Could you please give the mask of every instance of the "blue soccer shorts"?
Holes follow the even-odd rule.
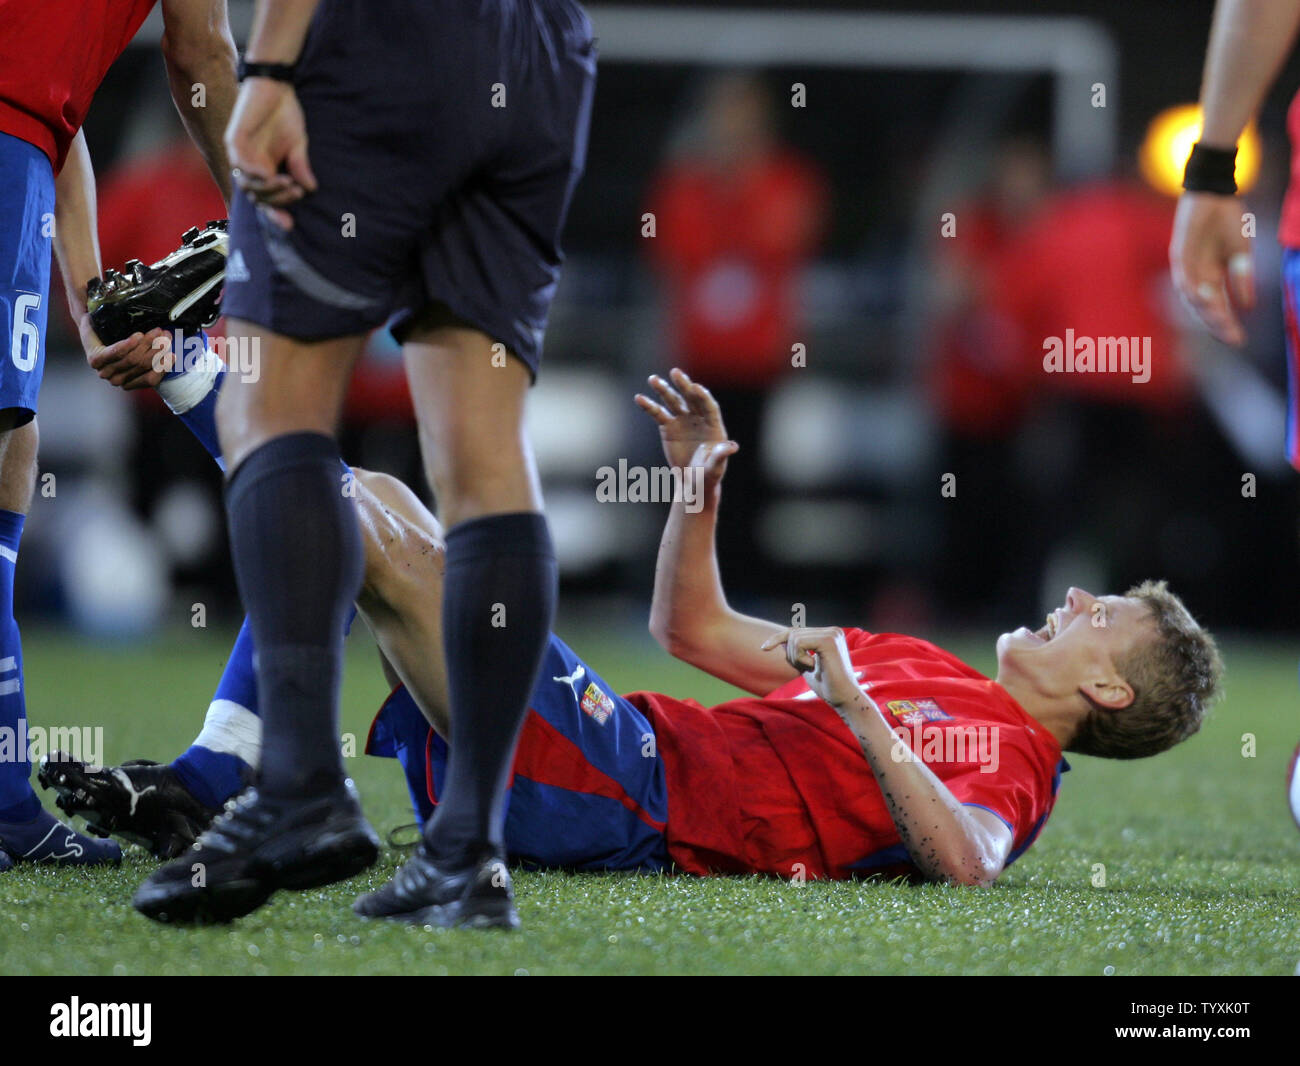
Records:
[[[519,740],[507,802],[505,841],[510,859],[531,867],[588,870],[642,869],[652,871],[669,867],[663,828],[667,818],[667,792],[662,761],[657,755],[653,729],[639,710],[617,694],[557,637],[551,636]],[[372,726],[366,749],[367,754],[397,758],[403,767],[416,816],[421,825],[433,814],[446,772],[448,745],[430,727],[406,689],[400,686],[388,697]]]
[[[41,150],[22,140],[0,132],[0,305],[3,309],[3,357],[0,361],[0,409],[17,409],[17,424],[28,422],[35,416],[45,360],[45,342],[48,313],[51,250],[54,221],[55,185],[51,162]]]

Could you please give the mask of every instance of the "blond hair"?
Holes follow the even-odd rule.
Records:
[[[1165,751],[1198,731],[1218,692],[1224,668],[1213,637],[1197,623],[1180,599],[1167,589],[1165,581],[1146,581],[1128,590],[1126,597],[1140,600],[1149,611],[1156,632],[1117,659],[1114,666],[1135,692],[1132,704],[1118,710],[1094,704],[1068,748],[1071,752],[1123,759],[1142,758]]]

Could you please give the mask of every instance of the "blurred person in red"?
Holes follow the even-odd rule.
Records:
[[[655,223],[655,238],[647,243],[652,262],[666,286],[675,361],[709,387],[727,411],[738,438],[754,442],[754,452],[732,463],[732,507],[719,528],[733,585],[745,585],[760,562],[754,528],[765,487],[760,446],[764,408],[772,386],[794,363],[794,345],[802,339],[799,334],[798,280],[820,245],[827,205],[827,186],[818,168],[779,141],[773,103],[760,80],[748,74],[732,73],[710,80],[681,137],[653,182],[649,204]]]
[[[1016,328],[996,307],[996,294],[1004,257],[1052,190],[1051,163],[1046,147],[1034,138],[1018,137],[1002,142],[994,151],[988,180],[970,199],[958,204],[943,224],[931,250],[927,273],[935,282],[930,297],[931,328],[926,386],[941,427],[941,470],[955,475],[959,493],[944,501],[943,543],[937,575],[945,602],[962,611],[993,616],[1011,606],[1009,593],[1020,579],[1013,561],[1018,553],[1004,550],[1027,534],[1030,513],[1017,481],[1013,443],[1023,424],[1034,381],[1015,345]]]
[[[1170,548],[1151,532],[1163,529],[1168,514],[1199,499],[1201,484],[1224,450],[1196,393],[1190,373],[1180,357],[1167,277],[1167,244],[1174,204],[1126,176],[1069,187],[1052,195],[1002,256],[992,295],[997,312],[1014,330],[1014,347],[1035,393],[1035,414],[1020,444],[1020,461],[1033,504],[1050,528],[1040,528],[1030,554],[1038,553],[1040,566],[1024,568],[1027,576],[1042,572],[1049,545],[1069,532],[1076,545],[1099,550],[1115,577],[1151,566],[1168,570],[1171,558],[1152,554]],[[1025,600],[1040,590],[1024,588]]]
[[[1122,179],[1074,186],[1054,194],[1006,250],[1001,260],[993,296],[998,312],[1015,325],[1017,350],[1036,388],[1058,396],[1155,415],[1176,413],[1192,400],[1191,381],[1176,352],[1176,332],[1166,306],[1167,239],[1174,212],[1172,203],[1136,182]],[[1065,358],[1049,366],[1048,356],[1071,344],[1070,329],[1076,354],[1083,352],[1085,338],[1140,338],[1141,353],[1132,353],[1135,369],[1085,369],[1081,361]]]
[[[1050,159],[1044,146],[1034,139],[1019,138],[1003,143],[995,152],[990,179],[978,194],[952,212],[951,229],[946,224],[934,249],[931,271],[937,282],[934,309],[939,320],[928,382],[933,399],[946,427],[955,433],[973,439],[1005,438],[1015,431],[1031,385],[1023,363],[1008,346],[1007,326],[997,313],[994,302],[1002,262],[1016,237],[1033,219],[1052,188]]]

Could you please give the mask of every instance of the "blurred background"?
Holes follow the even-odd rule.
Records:
[[[1212,627],[1277,633],[1297,630],[1297,490],[1283,456],[1285,363],[1275,227],[1289,163],[1284,111],[1300,80],[1293,62],[1258,120],[1258,167],[1244,200],[1257,217],[1260,306],[1249,318],[1250,347],[1233,353],[1193,328],[1168,284],[1166,251],[1175,200],[1161,182],[1182,168],[1147,134],[1166,109],[1196,101],[1212,2],[1141,0],[767,4],[589,5],[602,56],[588,163],[567,227],[565,267],[529,417],[563,569],[562,620],[644,629],[663,506],[597,502],[599,467],[661,463],[655,428],[631,402],[647,375],[679,364],[713,389],[740,450],[727,471],[719,546],[727,590],[737,607],[784,620],[801,603],[809,620],[934,634],[1035,624],[1072,583],[1100,593],[1163,576]],[[215,465],[152,393],[118,394],[88,370],[65,311],[51,320],[41,417],[42,461],[62,506],[37,498],[25,534],[19,613],[110,640],[196,625],[233,625],[237,614]],[[102,85],[85,127],[97,171],[104,266],[163,257],[186,229],[224,211],[168,100],[156,14]],[[354,384],[341,434],[350,463],[400,475],[427,496],[401,364],[390,336],[378,332]],[[1079,336],[1149,339],[1150,381],[1119,374],[1044,374],[1043,342],[1072,330]],[[242,47],[252,4],[231,0],[232,25]]]

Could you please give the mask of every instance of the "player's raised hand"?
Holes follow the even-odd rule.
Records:
[[[717,503],[715,495],[725,473],[728,458],[740,449],[736,442],[728,440],[720,442],[705,442],[700,444],[689,461],[689,466],[702,469],[703,489],[706,499],[712,503]]]
[[[1250,238],[1244,234],[1241,202],[1234,196],[1187,192],[1179,198],[1169,252],[1172,278],[1176,290],[1214,336],[1229,344],[1242,345],[1247,337],[1237,312],[1253,308],[1255,301],[1255,283]]]
[[[157,386],[174,363],[170,335],[167,330],[157,328],[146,333],[137,332],[111,345],[104,345],[95,334],[88,314],[82,314],[79,320],[79,330],[89,366],[104,380],[127,391]]]
[[[719,406],[707,388],[695,382],[682,370],[675,368],[669,373],[669,380],[653,374],[648,380],[655,397],[637,394],[633,400],[658,423],[665,456],[671,466],[683,468],[694,464],[697,449],[703,444],[714,444],[728,441]],[[732,449],[725,454],[733,454],[739,448],[732,442]],[[718,479],[725,468],[725,462],[717,474]]]
[[[774,634],[762,643],[761,650],[768,651],[781,650],[790,665],[804,673],[807,684],[819,697],[838,710],[857,700],[860,694],[842,629],[835,627],[818,628],[789,628]]]
[[[284,208],[316,189],[317,183],[308,160],[308,142],[304,117],[292,85],[268,78],[250,77],[243,82],[224,138],[237,188],[256,202],[267,215],[285,230],[292,229],[292,217]]]

